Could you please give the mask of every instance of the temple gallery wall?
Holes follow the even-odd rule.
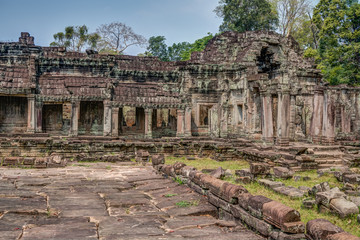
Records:
[[[281,145],[287,145],[293,141],[311,141],[315,143],[332,144],[337,140],[353,140],[359,138],[360,122],[360,88],[347,86],[330,86],[322,80],[322,76],[312,63],[303,58],[298,44],[291,38],[285,38],[275,33],[258,31],[241,33],[226,32],[212,39],[203,52],[192,53],[191,60],[183,62],[163,62],[153,57],[144,57],[109,55],[100,55],[91,50],[86,53],[70,52],[60,47],[42,47],[34,45],[34,38],[28,33],[22,33],[19,42],[0,42],[0,133],[10,135],[27,133],[66,136],[104,136],[126,138],[194,137],[208,136],[214,138],[244,138],[260,140]]]

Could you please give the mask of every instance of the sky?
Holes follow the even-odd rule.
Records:
[[[66,26],[71,26],[84,25],[88,26],[90,32],[95,32],[98,25],[119,21],[133,28],[134,32],[142,35],[149,39],[152,36],[165,36],[167,45],[184,41],[192,42],[207,35],[208,32],[216,34],[222,21],[213,11],[218,4],[218,0],[85,0],[63,0],[59,1],[49,0],[0,0],[0,41],[18,41],[21,32],[28,32],[35,37],[35,44],[41,46],[48,46],[53,40],[53,34],[63,31]],[[124,54],[134,55],[145,52],[146,49],[137,47],[130,47]]]

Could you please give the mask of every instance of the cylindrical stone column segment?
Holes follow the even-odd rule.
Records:
[[[191,137],[192,133],[191,132],[191,125],[192,109],[189,107],[188,106],[185,110],[185,121],[184,119],[185,123],[185,131],[184,136],[187,137]]]
[[[334,103],[331,99],[331,92],[329,91],[325,91],[324,93],[323,114],[323,126],[322,133],[323,137],[322,138],[322,143],[325,144],[331,145],[334,143],[335,135],[335,107]]]
[[[71,103],[72,105],[71,115],[70,130],[70,136],[78,136],[78,124],[80,112],[80,101],[75,101]]]
[[[313,112],[311,124],[311,131],[312,141],[315,143],[320,143],[321,141],[323,120],[324,98],[323,90],[319,89],[317,89],[314,94],[313,103]]]
[[[35,98],[32,94],[30,97],[29,95],[27,99],[28,101],[28,107],[27,130],[28,133],[34,133],[35,131],[36,122],[35,113]]]
[[[112,136],[114,137],[118,137],[119,135],[119,108],[117,107],[113,108],[112,109],[112,124],[111,122],[112,128]]]
[[[43,103],[41,102],[37,102],[35,103],[36,111],[36,127],[35,132],[38,133],[42,133],[42,117],[43,107]]]
[[[152,117],[153,109],[145,109],[145,138],[152,138]]]
[[[274,137],[273,128],[273,121],[272,102],[272,97],[270,93],[265,93],[261,95],[262,99],[262,112],[263,110],[262,119],[262,135],[264,140],[266,141],[273,142]]]
[[[185,111],[184,109],[178,109],[177,112],[177,131],[176,136],[179,137],[184,137],[185,131],[185,123],[184,119]]]
[[[104,126],[103,135],[106,136],[110,136],[112,131],[112,125],[111,127],[112,119],[112,115],[111,102],[107,100],[106,100],[103,102],[104,106],[104,117],[103,122]]]
[[[290,115],[290,94],[288,91],[278,92],[278,103],[277,124],[277,144],[284,146],[285,146],[289,145]]]

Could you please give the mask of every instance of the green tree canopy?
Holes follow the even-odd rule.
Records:
[[[220,31],[234,31],[241,32],[259,30],[275,30],[279,22],[277,14],[273,10],[271,5],[268,1],[264,0],[220,0],[218,5],[214,11],[219,17],[223,18],[223,22],[220,27]]]
[[[360,83],[360,10],[360,5],[357,1],[345,0],[320,0],[320,1],[314,10],[314,21],[319,30],[319,46],[318,51],[320,62],[319,67],[321,68],[325,78],[327,80],[332,84],[338,84],[345,83],[359,85]]]
[[[95,49],[100,38],[99,34],[93,33],[89,34],[88,29],[86,25],[81,25],[83,26],[70,26],[66,27],[64,32],[59,32],[53,35],[55,41],[51,43],[50,46],[55,46],[66,47],[71,51],[77,51],[79,52],[83,50],[85,46],[88,46]]]

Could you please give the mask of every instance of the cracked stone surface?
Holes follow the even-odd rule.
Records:
[[[104,240],[117,239],[187,239],[191,238],[202,239],[264,239],[242,226],[230,221],[224,221],[216,219],[216,208],[209,204],[204,196],[200,195],[183,185],[179,185],[170,179],[165,179],[160,175],[156,174],[150,166],[139,166],[132,163],[76,163],[65,168],[45,169],[30,169],[0,168],[0,239],[100,239]],[[176,206],[180,202],[190,203],[185,207]]]

